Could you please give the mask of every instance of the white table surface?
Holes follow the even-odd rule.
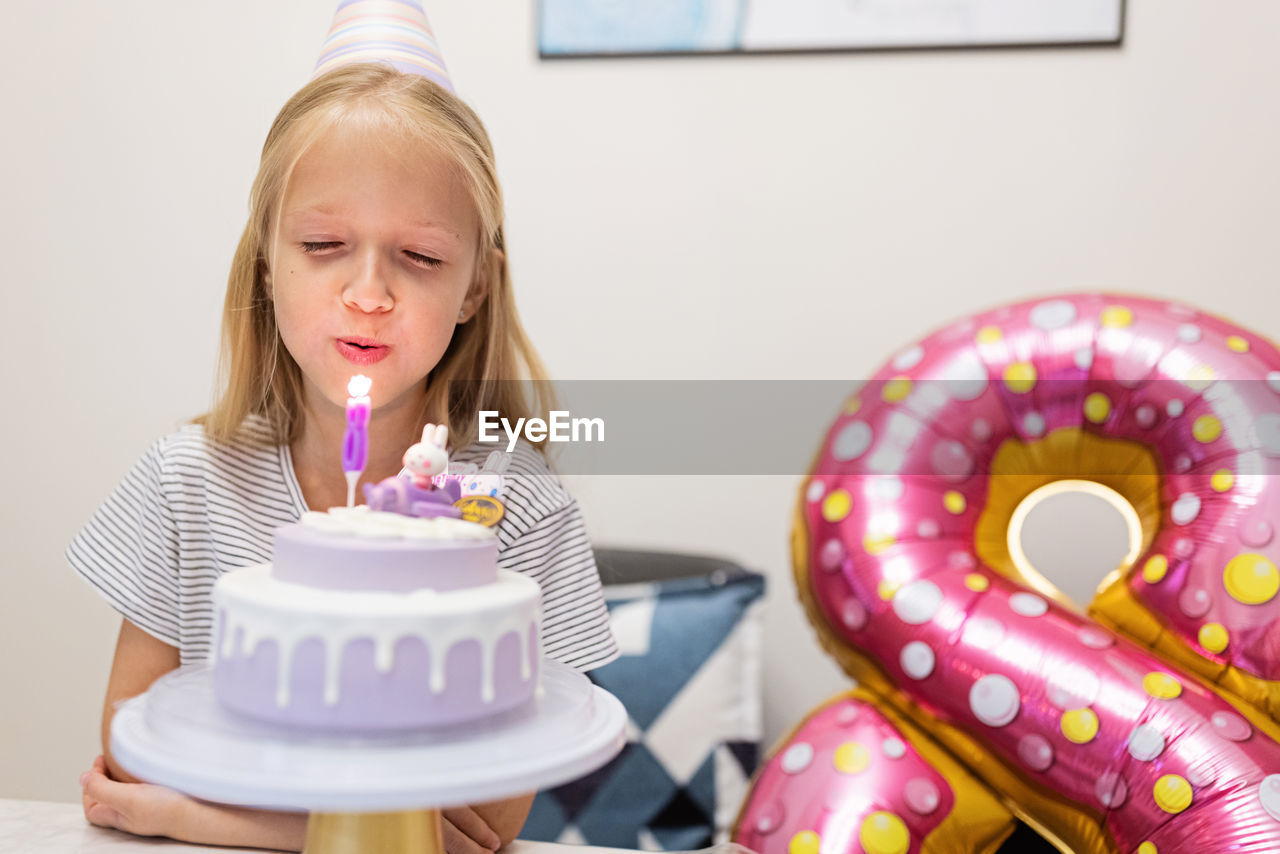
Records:
[[[112,852],[116,854],[131,852],[146,852],[150,854],[243,854],[250,849],[195,846],[166,839],[143,838],[120,832],[91,826],[85,819],[80,804],[0,799],[0,853],[37,852],[41,854],[78,854],[82,852]],[[502,850],[506,854],[610,854],[627,850],[585,846],[574,846],[518,840]]]

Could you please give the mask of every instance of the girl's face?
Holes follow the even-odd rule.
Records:
[[[307,404],[314,407],[323,399],[341,407],[346,400],[349,377],[361,373],[371,378],[374,407],[414,405],[425,396],[425,378],[443,356],[462,313],[469,318],[484,295],[475,282],[479,220],[471,197],[445,157],[423,144],[365,133],[349,128],[333,128],[299,159],[287,188],[273,241],[268,284],[282,341],[302,370]]]

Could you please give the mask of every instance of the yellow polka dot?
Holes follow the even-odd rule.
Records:
[[[1192,368],[1188,373],[1185,383],[1188,387],[1194,390],[1203,390],[1213,383],[1216,377],[1216,374],[1211,366],[1205,364],[1201,364]]]
[[[1155,784],[1153,793],[1155,801],[1158,807],[1167,813],[1174,814],[1180,813],[1191,804],[1193,797],[1192,789],[1187,780],[1177,774],[1169,774],[1159,778]]]
[[[981,327],[974,338],[980,344],[991,344],[1001,341],[1003,336],[1000,328],[993,325]]]
[[[798,833],[791,838],[788,848],[789,854],[819,854],[821,842],[820,837],[812,831],[806,830]]]
[[[963,494],[957,491],[949,490],[944,495],[944,506],[947,511],[954,515],[959,515],[965,511],[967,504],[966,500]]]
[[[1197,418],[1193,425],[1193,435],[1197,441],[1207,444],[1216,440],[1222,433],[1222,422],[1214,415],[1204,415]]]
[[[1143,580],[1149,584],[1155,584],[1162,580],[1166,575],[1168,568],[1168,561],[1166,556],[1162,555],[1154,555],[1147,560],[1143,568],[1142,573]]]
[[[1198,638],[1202,647],[1211,652],[1220,653],[1225,650],[1229,642],[1229,633],[1221,623],[1211,622],[1205,624],[1199,629]]]
[[[1230,490],[1234,484],[1234,475],[1229,469],[1220,469],[1213,474],[1211,478],[1211,486],[1214,491],[1219,492],[1225,492]]]
[[[1233,335],[1226,338],[1226,344],[1228,348],[1237,353],[1245,353],[1249,352],[1250,346],[1248,340],[1240,336]]]
[[[1085,744],[1093,740],[1098,731],[1099,723],[1097,716],[1091,709],[1083,708],[1066,711],[1061,718],[1061,729],[1066,738],[1076,744]]]
[[[1159,699],[1172,699],[1178,697],[1181,693],[1182,688],[1177,680],[1165,673],[1154,671],[1146,674],[1143,679],[1143,688],[1151,697]]]
[[[882,579],[879,583],[877,589],[878,596],[884,601],[888,601],[892,599],[901,585],[900,583],[886,579]]]
[[[866,854],[904,854],[909,850],[910,838],[906,825],[897,815],[883,811],[872,812],[863,822],[859,834],[859,841]]]
[[[1136,850],[1136,854],[1158,854],[1158,850],[1154,843],[1147,841],[1143,841]]]
[[[883,399],[887,402],[895,403],[904,400],[910,393],[912,386],[911,380],[903,375],[892,379],[885,383],[882,393]]]
[[[1102,313],[1101,318],[1101,322],[1104,327],[1113,328],[1121,328],[1130,326],[1133,321],[1133,314],[1131,310],[1123,306],[1109,306]]]
[[[851,495],[844,489],[836,489],[825,497],[822,504],[822,517],[829,522],[838,522],[847,517],[852,507]]]
[[[1004,381],[1007,388],[1014,393],[1027,393],[1034,388],[1037,376],[1034,365],[1028,362],[1015,362],[1007,366],[1004,372]]]
[[[1255,605],[1264,603],[1272,599],[1280,589],[1280,575],[1274,563],[1263,555],[1254,553],[1242,553],[1231,559],[1224,570],[1224,585],[1227,591],[1234,599],[1245,604]]]
[[[859,396],[855,396],[848,399],[845,404],[844,409],[844,414],[853,414],[861,410],[862,402]]]
[[[1096,424],[1101,424],[1106,420],[1111,411],[1111,403],[1108,397],[1099,391],[1089,395],[1084,402],[1084,413],[1087,419]]]
[[[977,592],[983,592],[988,589],[990,583],[986,576],[976,573],[966,575],[965,584],[968,589]]]
[[[878,555],[896,543],[895,536],[891,533],[874,533],[868,532],[863,539],[863,547],[870,555]]]
[[[865,746],[857,742],[847,742],[839,746],[834,753],[833,764],[838,771],[845,774],[858,774],[868,767],[870,760],[870,753]]]

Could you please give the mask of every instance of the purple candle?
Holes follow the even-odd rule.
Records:
[[[354,506],[355,487],[366,465],[369,445],[368,426],[371,409],[371,401],[368,395],[371,387],[371,379],[362,375],[356,375],[351,378],[348,385],[349,398],[346,403],[347,426],[344,433],[342,459],[342,465],[348,484],[348,506]]]

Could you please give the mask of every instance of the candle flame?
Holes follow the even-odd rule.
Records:
[[[364,397],[368,395],[372,383],[371,379],[363,375],[355,375],[350,380],[348,384],[348,394],[352,397]]]

